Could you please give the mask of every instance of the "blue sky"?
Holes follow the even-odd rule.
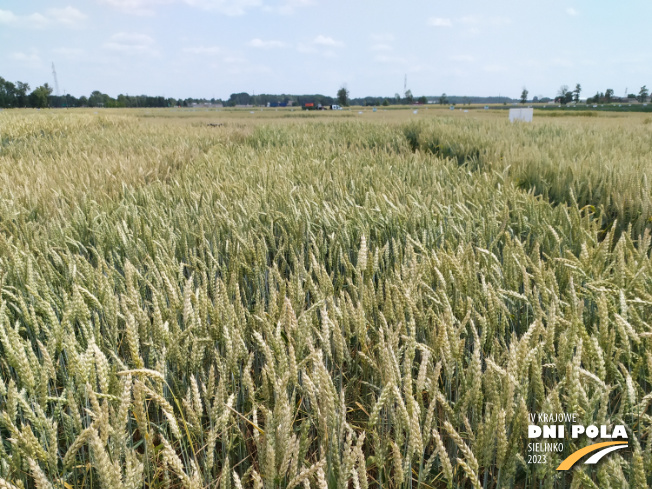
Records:
[[[51,62],[56,65],[61,90],[79,96],[96,89],[114,96],[120,93],[190,97],[227,98],[232,92],[279,93],[321,93],[334,96],[341,85],[346,84],[351,96],[390,95],[403,91],[404,75],[414,95],[499,95],[518,97],[525,86],[532,96],[554,96],[561,85],[582,84],[584,97],[612,87],[617,95],[637,93],[642,85],[652,85],[652,47],[649,42],[652,2],[636,0],[624,3],[581,0],[534,2],[507,0],[416,1],[266,0],[0,0],[0,76],[12,81],[22,80],[34,87],[45,82],[52,84]]]

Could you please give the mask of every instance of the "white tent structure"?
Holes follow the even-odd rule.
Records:
[[[528,122],[532,122],[533,118],[533,108],[509,108],[509,118],[510,122],[519,121]]]

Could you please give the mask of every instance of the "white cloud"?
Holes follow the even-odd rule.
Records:
[[[69,27],[77,26],[88,17],[77,9],[70,6],[63,8],[52,8],[47,10],[45,15],[38,12],[23,16],[19,16],[8,10],[0,10],[0,25],[7,25],[19,27],[36,28],[43,28],[47,26],[60,24]]]
[[[318,55],[327,58],[335,58],[338,56],[336,52],[333,48],[340,48],[344,46],[344,43],[325,36],[319,35],[310,44],[302,43],[298,43],[296,48],[298,52],[305,54]]]
[[[33,62],[39,62],[41,59],[39,55],[35,52],[28,54],[21,52],[14,52],[9,56],[13,59],[18,61]]]
[[[451,19],[447,18],[434,17],[430,17],[427,22],[429,26],[440,27],[451,27],[452,25]]]
[[[296,12],[297,9],[310,6],[316,3],[312,0],[287,0],[280,5],[275,6],[265,5],[263,8],[264,11],[276,13],[283,15],[290,15]]]
[[[154,8],[161,5],[166,5],[174,2],[174,0],[101,0],[101,3],[105,4],[129,14],[138,15],[151,15],[155,14]]]
[[[261,49],[265,49],[284,48],[288,46],[285,42],[273,40],[264,41],[258,38],[255,38],[247,43],[248,46]]]
[[[262,0],[181,0],[186,4],[193,7],[197,7],[202,9],[214,11],[230,16],[237,16],[245,14],[248,9],[262,6]]]
[[[205,10],[214,11],[231,16],[236,16],[245,14],[247,10],[255,7],[259,7],[263,5],[262,0],[100,0],[105,4],[130,14],[139,15],[155,15],[157,7],[173,4],[184,4],[188,6]]]
[[[286,6],[295,7],[304,7],[311,6],[316,4],[316,1],[312,0],[286,0],[285,3]]]
[[[303,43],[298,43],[296,47],[297,51],[304,54],[308,54],[319,55],[328,58],[335,58],[337,55],[333,48],[341,48],[345,46],[344,42],[335,40],[331,37],[322,35],[320,34],[313,39],[309,44]]]
[[[16,23],[18,21],[18,17],[12,12],[7,10],[1,10],[0,8],[0,24],[2,24],[7,25]]]
[[[155,15],[158,8],[162,6],[174,4],[182,4],[194,8],[216,12],[229,16],[238,16],[246,14],[250,10],[259,8],[267,12],[271,12],[286,15],[293,14],[297,9],[316,4],[314,0],[282,0],[275,5],[264,4],[264,0],[98,0],[102,3],[111,7],[133,15]]]
[[[335,47],[343,47],[344,43],[340,41],[337,41],[330,37],[322,35],[318,35],[313,41],[314,44],[322,46]]]
[[[21,19],[21,24],[34,28],[40,28],[44,27],[52,21],[45,16],[39,13],[34,13]]]
[[[571,16],[575,16],[579,15],[579,11],[571,7],[570,7],[566,9],[566,13]]]
[[[67,7],[63,8],[52,8],[47,11],[48,15],[53,21],[71,26],[78,25],[85,20],[87,16],[77,9],[68,5]]]
[[[41,65],[42,60],[37,50],[32,49],[28,52],[14,52],[9,55],[10,58],[14,60],[29,66],[34,67]]]
[[[223,49],[218,46],[198,46],[194,47],[183,48],[183,52],[192,54],[209,55],[217,55],[223,53]]]
[[[159,54],[155,47],[155,40],[146,34],[136,33],[129,33],[121,32],[113,35],[107,42],[103,44],[104,48],[111,51],[127,54],[142,54],[154,56],[158,56]]]

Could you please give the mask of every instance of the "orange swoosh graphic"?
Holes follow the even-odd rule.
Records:
[[[599,449],[615,445],[625,445],[629,443],[625,441],[621,441],[619,442],[603,442],[590,445],[578,450],[565,459],[557,468],[556,470],[568,470],[580,459],[586,455]]]

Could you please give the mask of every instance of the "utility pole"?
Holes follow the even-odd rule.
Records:
[[[54,63],[52,63],[52,71],[54,79],[55,89],[55,93],[58,98],[60,95],[60,93],[58,81]]]

